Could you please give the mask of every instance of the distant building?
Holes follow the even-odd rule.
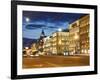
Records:
[[[33,43],[31,46],[31,50],[33,55],[36,54],[37,51],[36,44],[37,43]]]

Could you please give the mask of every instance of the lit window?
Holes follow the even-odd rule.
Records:
[[[84,51],[82,48],[81,52],[83,53]]]
[[[87,53],[87,50],[84,50],[84,53]]]

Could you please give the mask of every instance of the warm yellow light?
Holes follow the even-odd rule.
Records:
[[[59,44],[61,44],[61,40],[59,40]]]
[[[88,53],[90,53],[90,50],[88,50]]]
[[[81,50],[82,53],[85,51]]]
[[[25,49],[29,49],[29,47],[25,47]]]
[[[87,53],[86,49],[85,51],[84,49],[84,53]]]
[[[79,37],[76,33],[74,38],[76,39],[80,38]]]

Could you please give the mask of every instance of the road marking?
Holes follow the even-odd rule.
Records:
[[[37,67],[42,67],[44,65],[40,64],[36,64],[38,65],[31,65]]]
[[[50,65],[55,66],[56,67],[61,65],[59,65],[48,62],[44,62]]]

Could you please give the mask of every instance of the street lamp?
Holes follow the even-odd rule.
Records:
[[[60,28],[57,30],[60,32],[63,30]]]
[[[63,30],[60,28],[59,27],[58,32],[61,32]],[[61,44],[62,37],[59,41],[59,44]],[[60,36],[60,35],[59,34],[59,36]]]
[[[62,41],[60,40],[62,40],[60,34],[60,32],[63,30],[60,28],[58,28],[58,38],[59,36],[58,40],[57,44],[58,42],[58,47],[57,45],[58,49],[58,53],[62,54],[61,53],[61,49],[62,51],[61,46]]]
[[[29,47],[25,47],[26,50],[30,48]]]
[[[78,34],[75,34],[74,38],[75,40],[75,44],[76,42],[75,47],[75,54],[77,52],[78,42],[79,37]]]

